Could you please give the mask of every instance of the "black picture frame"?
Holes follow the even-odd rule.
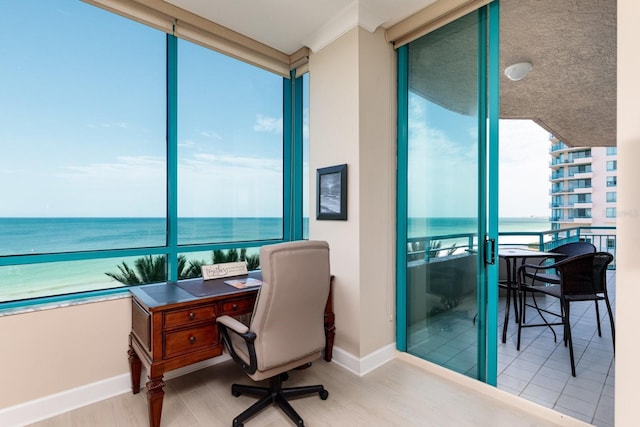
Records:
[[[347,220],[347,163],[339,165],[317,169],[316,180],[316,219],[321,220]]]

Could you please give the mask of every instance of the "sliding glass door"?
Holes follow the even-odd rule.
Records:
[[[483,7],[400,48],[399,61],[398,292],[399,321],[398,342],[400,349],[463,374],[493,383],[495,360],[495,304],[487,304],[498,295],[488,295],[488,283],[495,269],[491,264],[492,244],[497,233],[490,220],[495,215],[497,224],[497,209],[491,211],[497,189],[492,176],[498,172],[491,161],[498,139],[493,137],[494,125],[490,118],[492,95],[497,99],[497,89],[491,95],[488,90],[489,60],[489,9]],[[488,342],[494,350],[487,351]]]

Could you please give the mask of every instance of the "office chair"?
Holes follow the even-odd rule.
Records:
[[[277,404],[299,427],[304,425],[303,420],[288,402],[288,398],[318,393],[322,400],[327,399],[328,393],[322,385],[287,388],[282,388],[282,382],[287,379],[287,371],[306,365],[320,357],[325,346],[324,311],[330,287],[329,247],[325,241],[299,241],[263,246],[260,251],[263,283],[259,292],[249,326],[247,326],[230,316],[221,316],[216,319],[226,348],[231,356],[254,381],[269,379],[269,387],[233,384],[230,392],[236,397],[242,394],[257,396],[259,400],[233,420],[233,427],[242,427],[245,421],[271,404]]]
[[[518,326],[517,349],[520,350],[521,328],[535,326],[549,326],[559,324],[563,325],[564,338],[565,346],[569,346],[572,376],[576,376],[570,319],[570,303],[581,301],[594,301],[595,305],[598,335],[601,336],[601,328],[598,301],[604,300],[607,308],[611,329],[612,338],[615,354],[615,327],[611,305],[609,300],[606,282],[606,274],[608,266],[613,261],[613,256],[605,252],[595,252],[566,258],[550,266],[543,266],[527,265],[519,267],[518,278],[520,292],[521,317],[526,303],[524,299],[525,292],[538,293],[558,298],[560,302],[560,313],[554,313],[538,307],[534,298],[534,303],[544,322],[543,324],[526,324],[522,316]],[[551,267],[558,271],[559,285],[546,285],[544,280],[538,282],[535,273],[531,276],[531,272],[537,270],[541,272]],[[549,323],[540,312],[545,312],[562,318],[560,323]],[[526,271],[526,276],[533,279],[528,282],[525,276]]]

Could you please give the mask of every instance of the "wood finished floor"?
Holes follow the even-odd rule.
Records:
[[[310,369],[292,372],[285,386],[292,386],[322,383],[330,393],[328,400],[323,401],[317,396],[304,397],[291,401],[294,407],[304,419],[307,426],[440,426],[444,427],[485,426],[499,427],[560,425],[519,410],[501,401],[447,380],[411,363],[397,358],[363,377],[358,377],[335,363],[316,361]],[[230,394],[230,385],[234,382],[250,384],[251,380],[230,360],[183,376],[166,381],[162,427],[209,426],[230,426],[234,417],[254,402],[254,398],[243,396],[236,398]],[[127,393],[33,424],[38,427],[105,426],[148,426],[146,397],[144,390],[136,395]],[[270,427],[295,425],[273,405],[249,420],[245,425],[249,427]]]

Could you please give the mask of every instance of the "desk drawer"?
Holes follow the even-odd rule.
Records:
[[[215,312],[213,304],[208,306],[196,307],[195,308],[170,311],[164,313],[164,330],[177,327],[186,326],[204,321],[210,321],[215,319]]]
[[[218,344],[218,330],[216,324],[210,324],[199,327],[173,332],[166,333],[165,340],[164,357],[169,358],[181,354],[213,346]]]
[[[252,311],[254,307],[255,298],[246,298],[244,299],[240,299],[228,301],[223,302],[222,307],[222,314],[228,315],[232,315],[243,314],[248,313]]]

